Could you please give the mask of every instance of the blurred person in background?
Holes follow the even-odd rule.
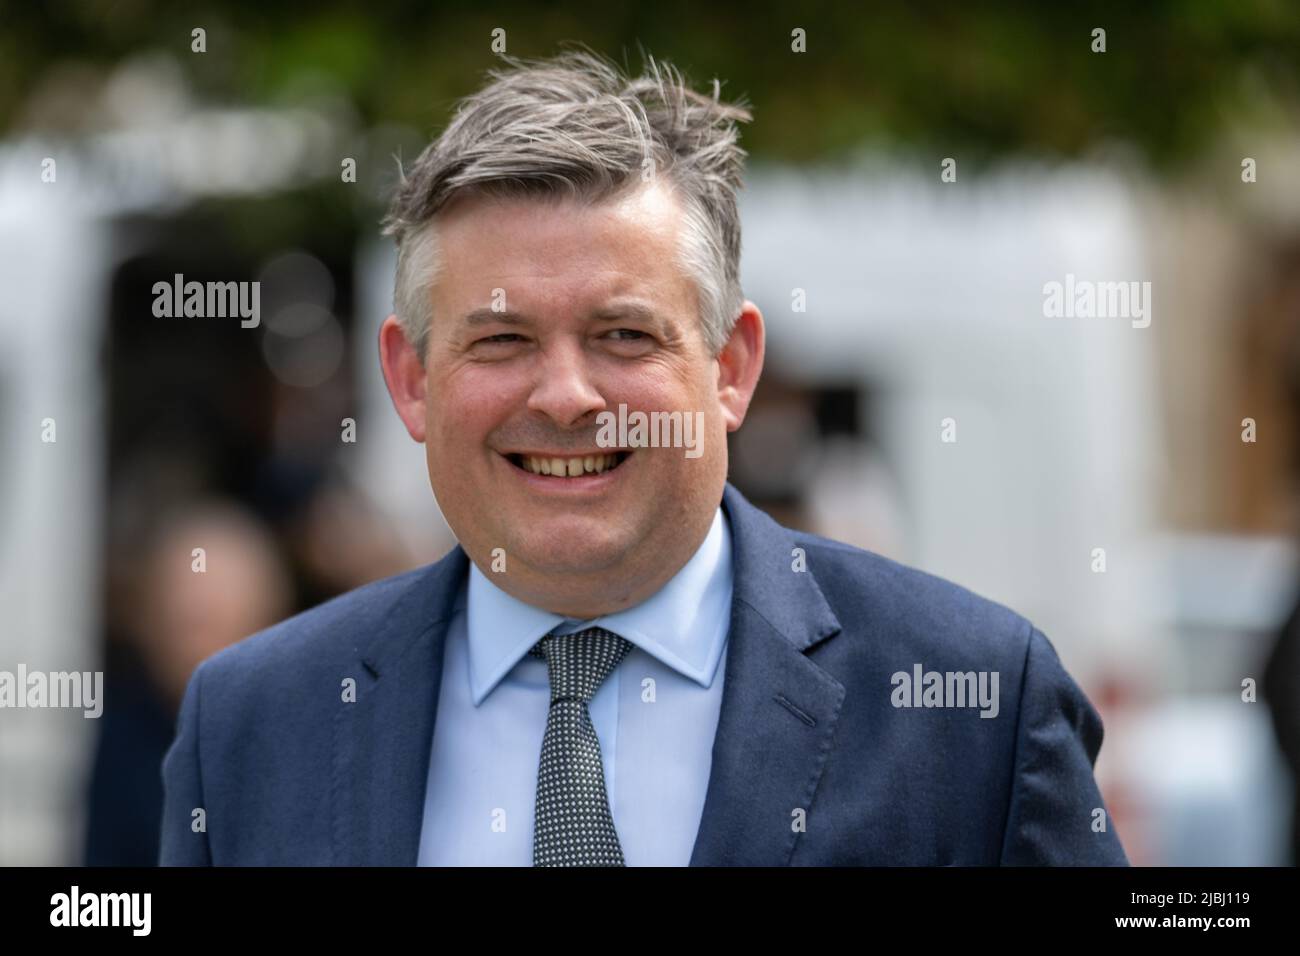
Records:
[[[1290,774],[1293,797],[1289,851],[1291,865],[1300,865],[1300,588],[1296,590],[1295,604],[1280,628],[1263,673],[1261,693],[1269,708],[1275,735]],[[1277,259],[1261,296],[1263,312],[1272,320],[1264,328],[1264,335],[1284,337],[1281,348],[1266,348],[1265,356],[1281,355],[1286,362],[1283,374],[1292,423],[1300,423],[1300,242],[1294,242]],[[1292,446],[1291,475],[1300,477],[1300,435],[1296,435]]]
[[[175,731],[175,719],[188,678],[200,661],[292,612],[295,592],[274,535],[255,515],[233,501],[212,498],[169,509],[159,520],[151,543],[137,564],[130,553],[118,553],[115,560],[133,565],[124,578],[130,591],[121,608],[130,634],[130,654],[106,675],[105,705],[89,788],[85,857],[86,865],[156,866],[163,799],[161,762]]]
[[[1293,789],[1293,802],[1289,851],[1291,865],[1300,864],[1300,602],[1298,602],[1283,625],[1265,670],[1261,688],[1263,695],[1269,706],[1275,733],[1289,770]]]

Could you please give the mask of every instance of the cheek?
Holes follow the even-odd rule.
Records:
[[[610,376],[606,381],[609,389],[602,391],[613,408],[620,401],[626,401],[630,407],[670,411],[684,410],[688,407],[702,409],[701,400],[708,395],[706,385],[689,370],[666,364],[648,364],[643,366],[620,370],[620,374]]]
[[[482,444],[492,429],[521,406],[523,399],[511,377],[503,376],[485,368],[466,368],[431,379],[425,411],[430,443],[445,447],[464,447]]]

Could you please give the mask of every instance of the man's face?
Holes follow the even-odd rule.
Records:
[[[640,600],[651,583],[656,590],[694,552],[712,520],[726,477],[726,431],[739,425],[749,391],[737,412],[725,354],[721,362],[711,354],[701,333],[696,286],[678,266],[681,209],[671,191],[652,185],[602,204],[586,205],[566,200],[463,198],[442,211],[438,229],[441,269],[432,294],[434,315],[426,354],[422,429],[431,483],[445,517],[469,556],[507,591],[562,612],[579,607],[607,609]],[[608,448],[597,445],[598,412],[617,413],[620,403],[629,411],[703,413],[702,455],[687,459],[684,448]],[[598,472],[585,469],[588,456],[596,462],[617,450],[617,463]],[[505,574],[492,564],[499,547],[505,555]],[[570,477],[572,459],[583,459],[583,473]],[[543,459],[553,474],[536,474],[532,466]]]

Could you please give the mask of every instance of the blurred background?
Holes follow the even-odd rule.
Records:
[[[151,864],[157,859],[162,760],[190,670],[213,651],[334,594],[440,557],[454,543],[429,491],[423,456],[392,412],[379,372],[374,338],[391,305],[394,253],[377,231],[401,159],[412,159],[495,62],[493,30],[512,56],[547,56],[574,40],[640,70],[641,48],[752,103],[741,278],[769,324],[768,366],[745,427],[732,438],[732,481],[777,518],[941,574],[1022,612],[1047,634],[1106,722],[1097,775],[1131,861],[1151,865],[1275,865],[1295,862],[1300,710],[1300,525],[1300,8],[1288,0],[1081,5],[775,9],[667,3],[620,13],[598,3],[317,4],[294,10],[262,2],[178,5],[131,0],[4,5],[0,18],[0,671],[104,671],[104,715],[93,721],[77,710],[0,709],[0,864]],[[154,316],[152,284],[179,274],[189,281],[261,281],[261,323]],[[1043,286],[1067,279],[1152,283],[1148,328],[1121,318],[1046,317]],[[191,569],[201,543],[207,573]]]

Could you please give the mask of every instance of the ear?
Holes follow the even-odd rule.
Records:
[[[395,315],[389,315],[382,325],[379,334],[380,361],[385,381],[395,408],[411,437],[417,442],[424,442],[427,387],[426,370],[413,344],[408,340],[405,331]]]
[[[765,351],[765,331],[761,312],[753,302],[746,300],[729,339],[717,357],[718,367],[718,394],[728,432],[736,431],[742,424],[762,370]]]

